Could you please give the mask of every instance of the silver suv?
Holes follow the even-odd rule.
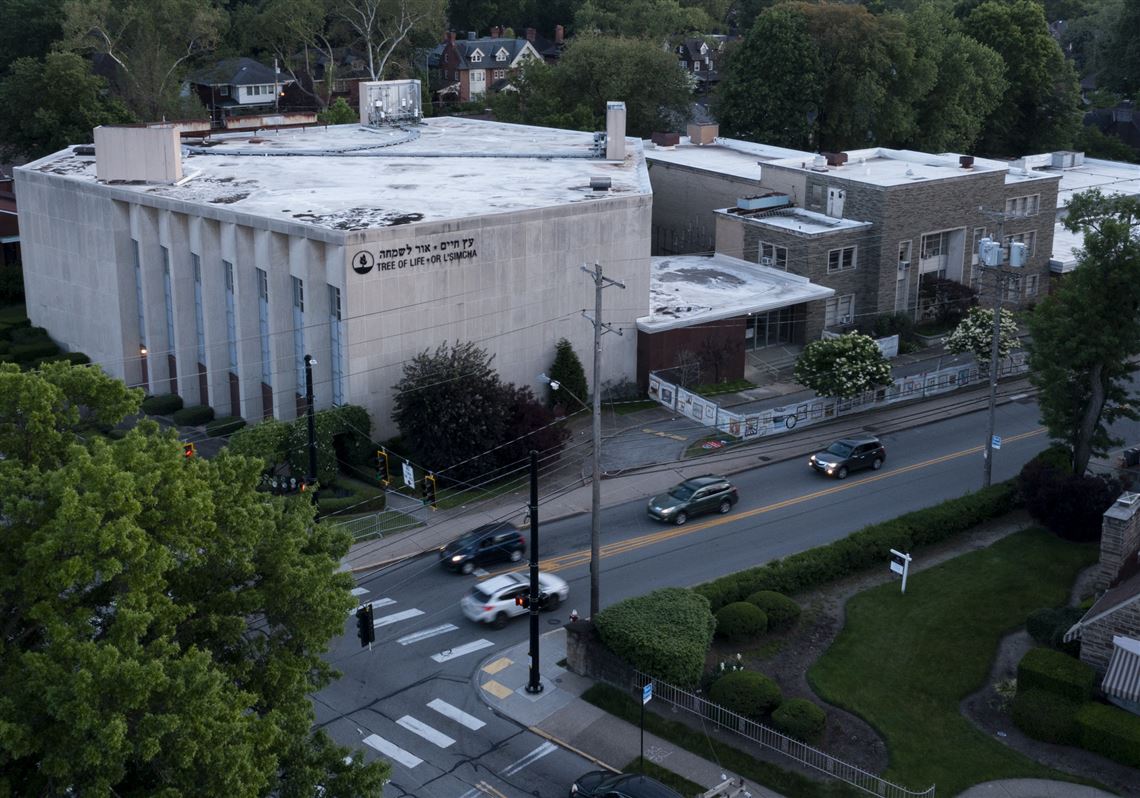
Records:
[[[472,621],[487,623],[497,628],[503,628],[510,618],[527,613],[528,609],[520,604],[518,600],[529,594],[529,575],[514,572],[484,580],[474,585],[471,590],[460,602],[464,615]],[[568,598],[569,588],[565,581],[555,575],[539,572],[539,610],[553,610]]]

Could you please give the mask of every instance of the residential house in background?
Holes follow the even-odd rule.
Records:
[[[234,116],[263,114],[277,110],[285,88],[295,80],[289,75],[249,58],[241,57],[224,59],[190,76],[187,81],[210,112],[212,121],[216,127],[224,127],[227,119]]]
[[[359,83],[372,80],[366,55],[346,46],[327,51],[311,50],[294,54],[290,60],[296,67],[288,70],[293,82],[283,86],[282,108],[320,110],[326,98],[329,104],[342,97],[353,109],[359,105]]]
[[[444,86],[437,93],[443,98],[466,102],[506,88],[511,79],[524,64],[531,60],[545,60],[535,45],[536,37],[533,29],[528,29],[528,38],[496,36],[477,38],[475,32],[469,32],[466,39],[457,39],[454,31],[448,31],[436,57],[439,79]],[[561,45],[559,30],[556,34],[557,45]]]
[[[696,81],[698,93],[704,91],[719,81],[718,65],[724,49],[724,37],[714,37],[696,38],[684,38],[684,40],[674,48],[681,65]]]

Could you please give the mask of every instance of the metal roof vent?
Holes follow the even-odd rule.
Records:
[[[608,191],[611,187],[611,178],[604,176],[592,176],[590,179],[590,188],[594,191]]]
[[[1123,506],[1130,507],[1140,502],[1140,493],[1130,492],[1124,492],[1117,498],[1115,503]]]

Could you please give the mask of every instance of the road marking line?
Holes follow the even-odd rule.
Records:
[[[388,758],[393,760],[407,768],[411,769],[421,764],[423,760],[373,733],[362,741],[372,747]]]
[[[506,657],[503,657],[490,663],[483,667],[483,671],[491,675],[495,674],[514,663],[512,660]]]
[[[480,639],[475,641],[432,655],[432,659],[439,663],[443,663],[467,654],[493,645],[493,643],[485,639]]]
[[[370,602],[369,603],[374,609],[389,606],[396,603],[395,599],[383,598]],[[364,607],[368,606],[368,604],[362,604],[354,609],[349,611],[350,615],[355,614],[355,612]]]
[[[480,579],[488,576],[489,572],[483,568],[477,568],[472,571],[472,575]]]
[[[405,715],[396,721],[397,724],[417,735],[441,748],[447,748],[455,743],[454,739],[411,716]]]
[[[426,705],[437,712],[449,718],[474,731],[481,729],[486,723],[477,718],[440,699],[434,699]]]
[[[543,757],[557,750],[557,746],[550,741],[546,741],[527,755],[501,771],[500,775],[511,777]]]
[[[492,786],[485,781],[479,781],[479,788],[486,794],[492,796],[492,798],[508,798],[505,794]]]
[[[369,591],[368,589],[361,587],[356,587],[351,590],[350,594],[355,597],[368,593]]]
[[[398,643],[405,646],[441,634],[456,630],[458,627],[449,623],[407,635],[398,639]]]
[[[378,628],[410,618],[419,616],[425,614],[420,609],[412,609],[381,617],[374,621],[374,627]]]
[[[513,695],[513,691],[509,688],[492,679],[481,685],[482,689],[490,693],[501,700]]]

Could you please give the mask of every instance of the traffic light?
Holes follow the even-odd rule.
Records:
[[[367,647],[375,641],[375,635],[374,616],[372,604],[369,604],[359,607],[356,613],[358,632],[358,637],[361,643],[361,647]]]
[[[516,606],[528,609],[530,608],[530,598],[528,594],[522,594],[515,597]]]
[[[390,481],[389,465],[387,453],[384,449],[378,449],[376,453],[377,455],[377,481],[383,486],[387,486]]]
[[[436,508],[436,478],[431,474],[425,474],[422,487],[422,500],[424,505]]]
[[[196,449],[195,444],[191,442],[183,443],[183,458],[188,461],[196,456]]]

